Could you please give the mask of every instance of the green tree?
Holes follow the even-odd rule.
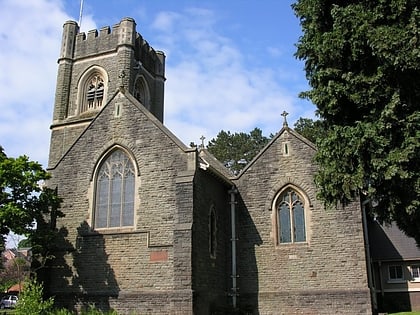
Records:
[[[305,70],[311,89],[300,95],[312,101],[317,107],[317,113],[325,124],[325,135],[317,144],[318,150],[316,160],[320,166],[315,180],[320,189],[319,196],[328,204],[345,203],[359,195],[374,202],[376,216],[385,221],[396,221],[398,226],[420,243],[420,160],[420,9],[418,0],[367,0],[363,1],[299,0],[292,6],[300,20],[303,33],[298,43],[296,56],[305,61]]]
[[[41,183],[49,178],[49,174],[45,171],[39,163],[32,161],[26,156],[21,156],[17,158],[7,157],[1,146],[0,149],[0,232],[3,237],[0,244],[4,249],[6,235],[11,232],[20,235],[26,235],[35,255],[45,252],[44,249],[48,247],[55,235],[55,218],[63,215],[59,210],[60,200],[55,190],[42,186]]]
[[[312,120],[314,119],[300,117],[295,123],[294,126],[294,130],[307,139],[314,143],[316,143],[318,139],[322,138],[324,134],[324,125],[322,120]]]
[[[23,248],[30,248],[31,246],[31,242],[30,240],[26,238],[27,239],[22,239],[18,244],[18,249]]]
[[[0,273],[0,287],[2,292],[6,292],[11,286],[22,282],[30,273],[30,263],[29,259],[20,254],[21,253],[16,252],[16,257],[8,260],[4,259],[2,269]]]
[[[262,135],[262,131],[258,128],[254,128],[249,134],[242,132],[236,133],[232,133],[229,131],[220,131],[217,136],[208,142],[208,151],[211,153],[231,171],[236,174],[246,166],[270,140],[271,139]]]

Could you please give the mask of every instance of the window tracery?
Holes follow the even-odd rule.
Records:
[[[89,80],[86,96],[87,104],[87,110],[95,109],[101,107],[102,105],[103,100],[104,96],[104,81],[103,79],[100,75],[96,74]]]
[[[115,150],[104,160],[99,169],[96,178],[96,191],[94,225],[95,228],[110,228],[134,226],[134,206],[135,184],[135,171],[133,163],[121,149]]]
[[[306,242],[306,230],[305,207],[305,202],[303,197],[295,190],[289,187],[281,193],[276,202],[275,207],[276,226],[277,242],[280,244],[287,243]]]
[[[78,113],[81,114],[86,112],[94,111],[100,109],[104,105],[106,100],[107,82],[108,82],[106,73],[101,67],[94,66],[83,74],[79,82],[78,89],[79,93],[78,100]]]

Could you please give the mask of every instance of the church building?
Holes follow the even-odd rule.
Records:
[[[202,146],[194,148],[185,145],[163,124],[164,104],[165,56],[163,52],[154,50],[136,30],[136,22],[130,18],[124,18],[114,26],[81,33],[76,22],[70,20],[64,24],[52,125],[48,170],[52,176],[47,185],[56,189],[62,200],[61,211],[66,215],[55,223],[61,235],[54,247],[54,256],[45,273],[45,290],[61,306],[78,311],[92,304],[103,311],[115,310],[120,314],[279,314],[371,314],[371,294],[368,283],[362,209],[358,201],[337,210],[326,210],[317,197],[313,178],[316,168],[312,159],[316,150],[314,145],[290,128],[286,122],[264,149],[237,175],[232,174]]]

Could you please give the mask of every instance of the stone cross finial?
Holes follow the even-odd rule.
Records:
[[[284,127],[287,127],[288,125],[286,117],[289,113],[286,112],[286,111],[282,111],[284,112],[280,115],[283,116],[284,119],[283,124]]]
[[[121,70],[119,75],[118,78],[119,76],[119,81],[120,87],[124,87],[124,79],[126,76],[126,74],[124,70]]]
[[[205,145],[204,146],[204,141],[206,138],[202,135],[200,138],[201,142],[202,142],[200,147],[203,149],[204,149]]]

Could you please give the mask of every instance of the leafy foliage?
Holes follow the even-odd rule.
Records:
[[[309,118],[305,118],[301,117],[295,122],[294,126],[294,130],[307,139],[314,143],[316,143],[318,139],[322,138],[324,135],[324,125],[322,120],[314,120]]]
[[[104,312],[100,310],[96,309],[94,305],[90,305],[88,309],[89,310],[82,311],[81,315],[117,315],[117,312],[113,310],[112,310],[105,312]]]
[[[229,131],[220,131],[215,139],[210,140],[208,146],[208,151],[211,153],[229,169],[235,174],[244,168],[246,164],[250,162],[269,141],[271,139],[262,135],[262,131],[258,128],[254,128],[249,134],[242,132],[236,133],[232,133]]]
[[[67,309],[60,309],[54,308],[54,298],[51,297],[44,300],[43,285],[35,279],[29,279],[24,283],[22,292],[20,294],[18,303],[16,304],[16,308],[13,314],[20,315],[25,315],[29,314],[38,315],[70,315],[75,314]],[[111,310],[106,312],[96,309],[94,305],[90,305],[87,310],[82,310],[81,315],[117,315],[117,311]]]
[[[24,156],[16,158],[8,158],[0,147],[0,233],[4,235],[12,231],[18,234],[24,235],[28,234],[33,227],[34,223],[33,219],[38,208],[39,202],[39,198],[37,194],[41,192],[40,181],[44,180],[48,178],[48,174],[42,169],[41,165],[35,162],[29,161],[28,157]]]
[[[409,235],[415,237],[420,244],[420,178],[420,129],[420,8],[417,0],[378,0],[356,1],[299,0],[292,6],[300,20],[304,35],[299,40],[296,56],[305,61],[306,74],[311,87],[310,91],[303,92],[300,96],[308,98],[317,106],[317,113],[324,122],[325,134],[318,143],[317,161],[320,167],[315,181],[320,188],[320,197],[328,204],[345,203],[362,193],[365,198],[375,201],[375,211],[378,218],[387,221],[393,220]]]
[[[33,245],[31,245],[31,241],[30,240],[26,238],[27,239],[22,239],[18,244],[18,248],[29,248]]]
[[[18,283],[21,283],[30,273],[30,268],[31,264],[29,258],[16,251],[16,255],[14,258],[8,259],[3,258],[3,268],[0,273],[0,287],[2,292],[6,292],[10,287]]]
[[[20,294],[18,303],[16,304],[15,315],[26,315],[28,314],[39,315],[49,314],[53,309],[54,299],[50,298],[46,300],[43,299],[43,286],[34,279],[25,282],[23,288],[22,292]]]
[[[55,219],[64,215],[59,210],[61,200],[57,195],[56,191],[46,187],[42,187],[42,183],[49,178],[49,174],[45,171],[39,163],[32,161],[26,156],[21,156],[17,158],[7,157],[1,146],[0,149],[0,232],[3,236],[1,245],[4,249],[4,236],[10,232],[21,235],[27,236],[27,241],[31,246],[35,258],[45,255],[48,248],[56,234],[55,227]]]

